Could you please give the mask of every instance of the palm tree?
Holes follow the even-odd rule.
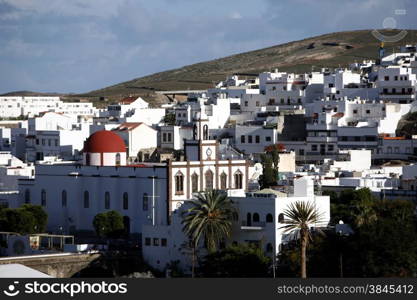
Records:
[[[209,253],[216,251],[219,242],[230,236],[232,229],[232,221],[237,214],[232,202],[227,196],[227,195],[216,190],[211,190],[203,193],[199,193],[195,199],[188,202],[192,206],[184,212],[182,221],[184,233],[189,237],[193,251],[193,268],[192,272],[194,276],[195,252],[200,241],[203,239]]]
[[[300,238],[301,244],[301,278],[307,278],[306,265],[306,250],[309,242],[312,238],[311,231],[311,227],[316,224],[321,222],[322,214],[316,209],[315,205],[309,202],[299,201],[290,204],[286,210],[284,210],[284,215],[287,219],[283,222],[287,225],[285,225],[280,228],[284,229],[284,233],[295,233],[294,237]]]

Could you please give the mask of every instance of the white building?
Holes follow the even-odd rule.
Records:
[[[314,195],[314,186],[311,178],[304,177],[294,181],[294,194],[290,195],[270,190],[261,191],[231,198],[235,204],[238,212],[238,219],[233,222],[233,229],[231,237],[227,240],[225,244],[254,244],[262,248],[267,255],[272,257],[281,251],[281,245],[287,242],[294,236],[290,233],[285,233],[282,227],[285,220],[284,211],[293,203],[299,201],[311,203],[321,214],[321,220],[313,227],[326,227],[330,220],[330,196],[320,196]],[[146,262],[156,269],[163,271],[170,262],[178,260],[181,268],[188,272],[191,264],[190,248],[186,244],[187,239],[182,231],[181,216],[183,211],[187,210],[187,203],[175,210],[172,216],[172,223],[168,226],[154,226],[148,225],[144,226],[142,238],[143,250],[143,256]],[[204,253],[204,249],[199,249],[200,254]]]
[[[113,131],[116,133],[122,138],[127,146],[128,150],[128,157],[137,158],[140,151],[144,151],[145,150],[149,151],[155,149],[157,146],[157,138],[158,132],[154,129],[144,123],[138,123],[124,122]]]

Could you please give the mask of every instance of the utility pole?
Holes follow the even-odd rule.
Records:
[[[152,205],[151,203],[152,209],[151,207],[152,211],[152,226],[156,226],[156,205],[155,198],[159,197],[160,196],[155,196],[155,179],[159,179],[158,178],[157,176],[150,176],[147,178],[152,179],[152,197],[151,195],[152,201]]]

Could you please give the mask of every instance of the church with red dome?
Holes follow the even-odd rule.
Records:
[[[121,166],[126,165],[126,147],[125,143],[121,137],[117,134],[111,131],[102,130],[96,132],[89,137],[84,143],[83,154],[83,165],[90,166]]]

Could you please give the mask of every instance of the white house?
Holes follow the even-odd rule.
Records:
[[[125,122],[113,130],[116,133],[122,138],[127,146],[128,150],[128,157],[134,158],[138,157],[138,153],[143,150],[153,149],[157,147],[157,138],[158,132],[154,129],[144,123],[137,123]]]

